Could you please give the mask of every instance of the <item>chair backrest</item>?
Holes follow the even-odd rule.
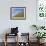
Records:
[[[17,33],[18,33],[18,27],[14,28],[11,28],[11,32],[12,34]]]

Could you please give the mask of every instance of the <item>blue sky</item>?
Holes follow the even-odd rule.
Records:
[[[24,12],[24,8],[12,8],[12,16],[14,16],[19,13]]]

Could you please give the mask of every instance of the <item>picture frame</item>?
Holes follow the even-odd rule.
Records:
[[[46,18],[46,3],[45,5],[46,1],[46,0],[37,0],[37,16],[40,18]]]
[[[26,7],[11,7],[10,10],[10,19],[13,20],[25,20],[26,18]]]
[[[37,10],[36,15],[36,24],[39,25],[44,25],[42,26],[46,25],[45,23],[46,21],[46,0],[37,0],[36,3],[36,12]]]

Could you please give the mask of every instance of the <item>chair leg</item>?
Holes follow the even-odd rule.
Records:
[[[7,46],[7,35],[5,33],[5,46]]]
[[[7,46],[7,42],[5,40],[5,46]]]
[[[17,46],[18,46],[18,33],[17,35]]]

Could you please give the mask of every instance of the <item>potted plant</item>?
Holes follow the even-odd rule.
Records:
[[[45,33],[46,34],[45,32],[35,32],[33,35],[37,38],[37,42],[40,43],[40,41],[45,35],[46,37]]]

